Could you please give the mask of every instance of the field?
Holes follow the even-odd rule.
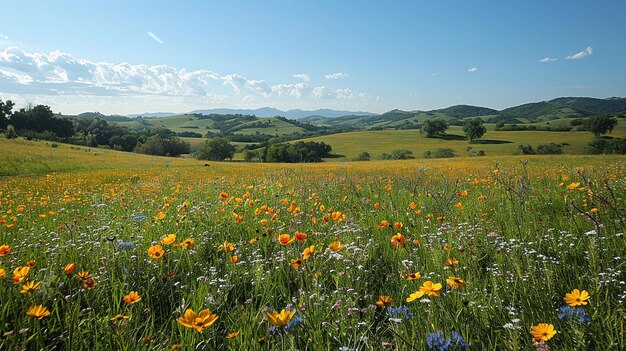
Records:
[[[168,349],[199,350],[454,350],[547,350],[625,350],[624,316],[626,243],[624,239],[625,222],[626,170],[623,156],[512,156],[508,149],[499,152],[481,144],[488,157],[406,161],[332,162],[310,165],[218,163],[144,156],[105,150],[0,139],[0,336],[0,350],[163,350]],[[336,152],[351,156],[350,150],[367,151],[384,142],[368,136],[367,142],[352,146],[330,142]],[[414,146],[414,131],[397,131],[407,135],[395,141],[419,152],[434,145]],[[510,140],[526,132],[488,132],[485,138]],[[555,134],[568,139],[574,149],[579,134]],[[576,289],[587,291],[591,298],[576,294]],[[405,146],[389,145],[392,150]]]
[[[306,139],[305,141],[325,142],[333,147],[332,153],[343,156],[333,160],[351,160],[363,152],[368,152],[373,159],[380,159],[383,153],[390,153],[395,150],[406,149],[412,151],[414,157],[422,159],[425,151],[434,151],[438,148],[451,148],[457,156],[468,156],[467,148],[471,147],[473,152],[483,150],[487,156],[497,156],[512,155],[519,152],[519,144],[532,145],[535,149],[539,144],[550,143],[565,144],[563,152],[569,154],[585,154],[589,144],[593,139],[593,135],[588,132],[518,131],[494,131],[495,125],[486,124],[487,132],[482,138],[471,144],[466,141],[461,126],[452,126],[446,131],[447,136],[434,138],[428,138],[417,130],[393,130],[371,131],[359,131],[335,134]],[[626,137],[626,120],[620,119],[618,125],[610,136],[621,138]],[[544,123],[534,125],[546,125]]]

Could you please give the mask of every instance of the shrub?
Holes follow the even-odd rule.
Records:
[[[412,151],[405,149],[400,149],[398,150],[393,150],[391,154],[383,153],[382,155],[382,159],[385,160],[396,160],[413,159],[416,157],[412,156]]]
[[[519,145],[518,147],[522,153],[523,154],[527,155],[531,154],[535,154],[535,152],[531,145]]]
[[[610,139],[599,137],[597,137],[589,144],[590,148],[589,152],[596,154],[626,154],[626,139]]]
[[[548,144],[540,144],[537,148],[537,154],[544,154],[542,155],[549,154],[563,154],[562,145],[561,145],[553,143]]]
[[[450,158],[455,157],[454,151],[452,149],[448,148],[439,148],[435,150],[435,151],[432,155],[433,158]]]
[[[370,154],[367,152],[363,152],[353,160],[356,161],[369,161],[371,158]]]

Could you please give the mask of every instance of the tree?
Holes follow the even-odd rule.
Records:
[[[448,126],[447,122],[441,119],[427,119],[424,123],[421,129],[421,133],[426,133],[428,137],[432,137],[436,135],[443,134],[447,130]]]
[[[482,122],[481,118],[474,118],[476,119],[466,120],[463,125],[463,130],[468,139],[470,143],[476,139],[480,138],[486,133],[486,129]]]
[[[61,138],[71,137],[74,133],[74,128],[73,124],[69,119],[63,118],[56,118],[49,106],[43,105],[37,105],[33,107],[29,106],[25,109],[21,109],[11,115],[10,122],[18,132],[25,131],[30,131],[40,133],[47,131]]]
[[[590,131],[596,136],[600,136],[602,134],[606,134],[611,132],[617,124],[617,119],[613,117],[605,116],[600,116],[596,117],[589,118],[584,124],[585,128]]]
[[[0,98],[0,130],[2,130],[6,129],[9,123],[9,120],[12,114],[12,108],[14,107],[14,103],[10,100],[5,101],[4,103]]]
[[[155,134],[148,138],[144,143],[138,144],[135,148],[135,152],[152,155],[167,156],[177,156],[189,152],[190,145],[176,137],[164,137],[158,134]]]
[[[195,153],[195,157],[200,160],[221,161],[225,159],[232,159],[236,150],[235,146],[231,145],[225,138],[217,137],[206,141]]]

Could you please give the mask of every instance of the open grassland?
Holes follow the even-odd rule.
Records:
[[[65,144],[53,149],[44,143],[3,141],[3,168],[7,145],[17,149],[8,161],[31,165],[36,160],[62,160],[55,173],[27,176],[29,169],[14,167],[20,176],[0,176],[0,350],[88,349],[162,350],[177,347],[186,350],[321,350],[412,350],[433,349],[508,350],[536,350],[530,327],[550,323],[557,333],[546,332],[542,344],[558,350],[622,350],[626,347],[624,262],[626,255],[624,205],[626,170],[623,156],[492,157],[439,160],[382,161],[304,165],[225,163],[201,163],[190,160],[172,160],[98,150],[69,149]],[[570,308],[564,298],[575,289],[588,291],[590,299]]]
[[[29,175],[65,171],[71,172],[89,170],[111,168],[131,168],[143,166],[158,166],[165,167],[177,165],[183,166],[192,164],[181,159],[151,156],[122,152],[106,149],[85,147],[45,141],[27,141],[20,138],[12,140],[0,138],[0,176]]]
[[[474,152],[483,150],[487,156],[496,156],[511,155],[519,153],[519,144],[530,145],[536,148],[539,144],[549,143],[564,144],[563,151],[568,154],[584,154],[588,149],[588,143],[593,140],[593,135],[589,132],[515,131],[494,131],[494,125],[486,125],[488,131],[482,138],[471,144],[465,139],[461,126],[452,126],[447,130],[447,134],[441,137],[428,138],[417,130],[400,130],[360,131],[336,134],[306,139],[303,141],[311,141],[324,142],[331,145],[333,149],[332,153],[343,157],[331,160],[348,160],[354,158],[363,152],[368,152],[373,159],[380,159],[383,153],[390,153],[395,150],[402,149],[410,150],[416,158],[422,158],[426,151],[434,151],[439,148],[451,148],[457,156],[468,156],[467,148],[471,147]],[[618,125],[610,136],[622,138],[626,136],[626,120],[620,119]]]

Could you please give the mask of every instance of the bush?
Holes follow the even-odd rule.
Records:
[[[599,137],[597,137],[589,144],[590,148],[589,152],[596,154],[626,154],[626,139],[610,139]]]
[[[454,151],[452,149],[448,148],[439,148],[432,152],[430,150],[425,152],[424,154],[424,158],[448,158],[455,157]],[[482,153],[484,157],[484,152],[481,151],[478,153],[482,152]]]
[[[519,145],[518,147],[522,153],[526,155],[535,154],[535,152],[531,145]]]
[[[450,158],[455,157],[454,151],[452,149],[448,148],[439,148],[431,155],[435,158]]]
[[[413,159],[416,157],[412,156],[412,151],[404,149],[400,149],[398,150],[393,150],[391,154],[383,153],[382,155],[382,159],[385,160],[396,160]]]
[[[8,125],[4,134],[7,139],[14,139],[18,137],[17,133],[16,133],[15,129],[12,125]]]
[[[356,161],[369,161],[371,158],[370,154],[367,152],[363,152],[353,160]]]
[[[562,145],[551,143],[549,144],[542,144],[537,147],[537,154],[544,154],[542,155],[551,154],[563,154]]]

